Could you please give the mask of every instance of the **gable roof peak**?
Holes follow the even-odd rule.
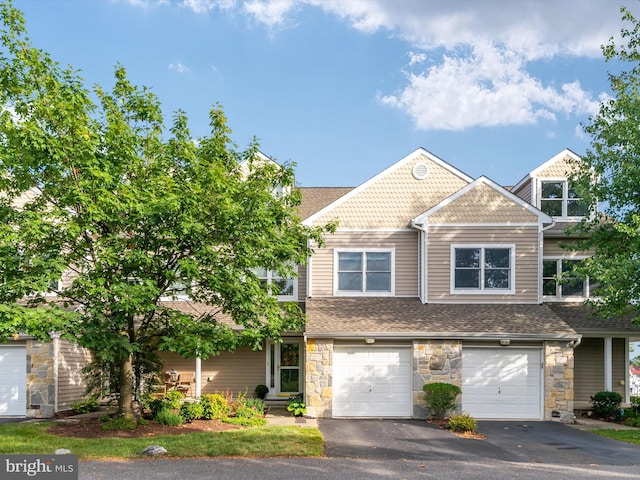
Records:
[[[538,176],[538,174],[548,168],[555,163],[562,160],[566,159],[567,157],[574,161],[581,161],[582,159],[580,156],[568,148],[566,148],[561,151],[528,173],[519,181],[513,186],[511,190],[515,191],[516,190],[529,180]]]

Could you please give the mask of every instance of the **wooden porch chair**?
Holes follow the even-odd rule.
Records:
[[[188,396],[193,396],[193,384],[195,380],[195,375],[192,373],[180,373],[175,387],[176,390],[181,392]]]

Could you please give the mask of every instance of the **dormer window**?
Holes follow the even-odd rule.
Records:
[[[588,214],[588,207],[576,193],[574,189],[569,186],[567,180],[554,180],[552,181],[541,181],[540,196],[540,209],[545,213],[554,217],[582,217]]]

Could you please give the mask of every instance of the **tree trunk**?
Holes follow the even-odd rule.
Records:
[[[133,399],[133,354],[130,354],[122,359],[120,367],[120,388],[119,403],[118,416],[130,419],[134,418],[134,414],[132,405]]]

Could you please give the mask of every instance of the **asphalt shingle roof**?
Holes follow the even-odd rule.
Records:
[[[354,187],[302,187],[300,190],[302,194],[302,203],[299,207],[300,218],[303,220],[307,218],[354,189]]]
[[[599,332],[605,332],[634,333],[640,336],[640,325],[633,323],[631,317],[616,317],[609,319],[605,319],[595,316],[594,312],[589,306],[582,303],[549,303],[549,308],[566,323],[580,333]]]
[[[424,304],[416,298],[364,297],[360,298],[345,297],[343,298],[311,298],[307,300],[307,319],[306,334],[311,337],[316,336],[327,337],[379,335],[406,337],[479,337],[562,338],[575,338],[577,333],[545,304],[540,305],[524,304]]]

